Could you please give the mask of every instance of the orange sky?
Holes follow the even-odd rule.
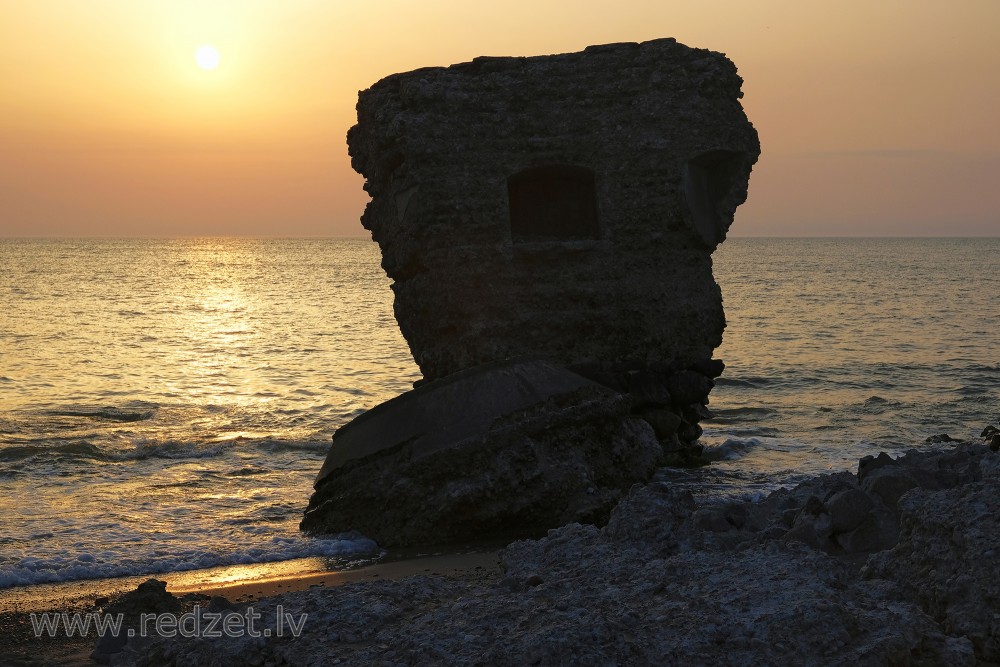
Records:
[[[1000,1],[897,0],[828,2],[719,0],[713,2],[512,0],[502,3],[425,0],[34,0],[0,4],[0,236],[189,236],[193,235],[320,236],[366,234],[357,221],[367,199],[346,155],[345,132],[353,122],[357,91],[390,73],[469,60],[478,55],[529,55],[573,51],[592,44],[673,36],[685,44],[722,51],[734,60],[746,82],[744,104],[761,137],[763,154],[752,175],[749,201],[737,212],[734,235],[1000,235]],[[193,55],[202,43],[214,43],[223,59],[216,71],[201,71]]]

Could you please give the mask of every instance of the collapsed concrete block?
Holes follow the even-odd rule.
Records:
[[[338,430],[301,526],[306,532],[331,533],[359,530],[384,546],[443,543],[474,536],[542,534],[548,528],[574,521],[602,523],[611,508],[636,480],[652,478],[663,453],[650,425],[630,414],[631,402],[621,394],[545,362],[515,362],[476,367],[421,386],[371,410]]]

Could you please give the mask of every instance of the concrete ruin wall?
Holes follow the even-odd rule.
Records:
[[[381,247],[385,272],[394,280],[396,319],[425,378],[436,379],[475,365],[510,358],[540,356],[572,367],[681,369],[709,359],[720,342],[725,323],[720,291],[712,275],[711,252],[725,237],[737,206],[746,199],[749,173],[760,152],[757,135],[740,105],[742,79],[725,55],[665,40],[605,45],[570,54],[525,58],[484,58],[446,68],[428,68],[387,77],[359,95],[357,125],[347,134],[352,164],[366,179],[365,188],[372,198],[361,221]]]

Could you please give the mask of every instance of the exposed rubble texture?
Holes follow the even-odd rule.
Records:
[[[124,664],[379,665],[665,665],[972,665],[997,663],[1000,599],[996,569],[1000,537],[1000,456],[984,445],[964,443],[945,450],[863,460],[857,476],[844,473],[819,477],[758,502],[698,503],[690,495],[659,482],[633,488],[612,513],[605,528],[570,523],[542,539],[515,542],[502,552],[498,572],[483,580],[460,581],[428,576],[287,594],[255,605],[265,618],[281,603],[285,612],[310,614],[302,637],[132,642],[119,659]],[[894,490],[912,482],[899,496]]]
[[[710,253],[725,237],[737,206],[746,199],[749,173],[760,152],[757,135],[740,106],[742,81],[732,63],[721,54],[662,40],[590,47],[580,53],[524,58],[483,57],[447,68],[427,68],[387,77],[359,94],[358,123],[347,135],[353,167],[366,177],[365,190],[373,197],[361,221],[381,247],[385,272],[394,280],[395,316],[425,379],[433,379],[485,363],[514,358],[541,357],[569,366],[581,364],[596,369],[678,371],[707,360],[720,342],[725,323],[720,291],[712,276]]]

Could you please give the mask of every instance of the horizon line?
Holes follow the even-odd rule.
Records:
[[[358,239],[374,241],[369,234],[295,235],[291,236],[242,234],[207,234],[203,235],[72,235],[0,236],[0,241],[33,240],[63,241],[70,240],[181,240],[214,239],[281,240],[317,240]],[[915,234],[903,235],[895,234],[841,235],[738,234],[728,235],[727,239],[1000,239],[1000,234],[960,234],[952,235],[930,234]]]

